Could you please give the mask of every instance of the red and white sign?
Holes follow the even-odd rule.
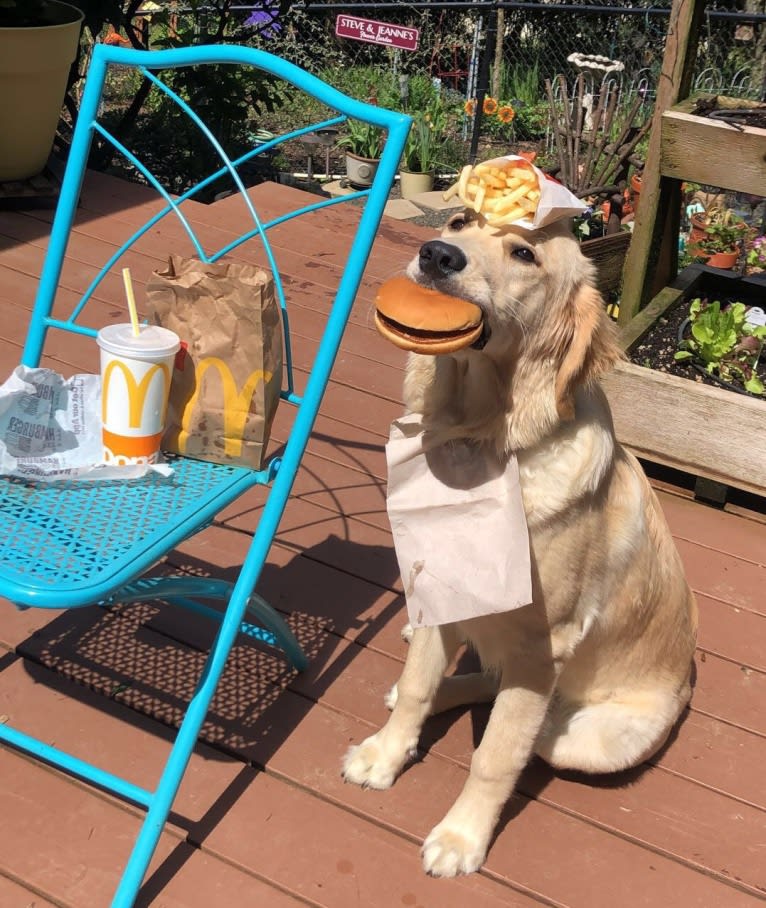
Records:
[[[389,46],[404,50],[413,51],[417,49],[419,40],[419,30],[415,28],[342,14],[337,16],[335,32],[337,36],[361,41]]]

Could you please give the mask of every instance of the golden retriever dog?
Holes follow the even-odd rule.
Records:
[[[663,514],[637,460],[616,441],[607,402],[597,379],[621,357],[616,337],[594,282],[594,266],[582,255],[566,221],[535,230],[490,227],[480,215],[465,212],[454,215],[439,239],[425,243],[406,271],[412,281],[476,303],[484,312],[485,336],[476,347],[439,357],[410,354],[404,386],[406,409],[422,415],[424,427],[439,437],[471,439],[517,456],[530,542],[533,602],[516,610],[413,631],[403,672],[386,703],[393,711],[383,728],[347,753],[342,770],[347,781],[386,790],[415,753],[426,717],[459,705],[492,700],[491,714],[461,794],[425,840],[421,854],[426,872],[448,878],[481,867],[502,810],[533,753],[557,769],[606,774],[636,766],[661,748],[691,695],[690,678],[697,626],[696,606]],[[444,676],[464,642],[478,654],[482,672]]]

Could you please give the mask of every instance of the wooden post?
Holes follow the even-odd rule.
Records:
[[[482,53],[480,61],[476,97],[476,107],[469,153],[469,163],[476,164],[483,114],[483,103],[488,91],[489,85],[490,59],[494,51],[494,42],[497,31],[498,11],[497,7],[493,6],[489,13],[488,22]]]
[[[661,117],[667,109],[688,97],[691,87],[700,29],[706,0],[674,0],[671,10],[646,162],[642,178],[641,204],[636,214],[633,236],[624,267],[619,322],[624,325],[658,292],[672,280],[677,270],[677,241],[680,222],[681,191],[679,181],[661,175]]]
[[[496,33],[492,81],[492,96],[496,99],[500,99],[501,85],[501,78],[503,66],[503,47],[505,31],[505,12],[503,8],[499,8],[497,12],[497,29]]]

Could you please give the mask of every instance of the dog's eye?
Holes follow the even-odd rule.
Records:
[[[458,214],[448,221],[448,228],[452,231],[458,232],[464,228],[468,222],[466,217],[462,214]]]
[[[535,263],[535,254],[531,249],[525,246],[517,246],[511,250],[511,255],[523,261],[531,263]]]

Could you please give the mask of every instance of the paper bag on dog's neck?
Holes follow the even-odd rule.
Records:
[[[421,416],[412,414],[394,422],[386,449],[388,468],[387,508],[412,627],[439,625],[514,609],[532,603],[528,528],[522,503],[517,458],[502,460],[488,447],[460,440],[433,445],[422,429]]]

